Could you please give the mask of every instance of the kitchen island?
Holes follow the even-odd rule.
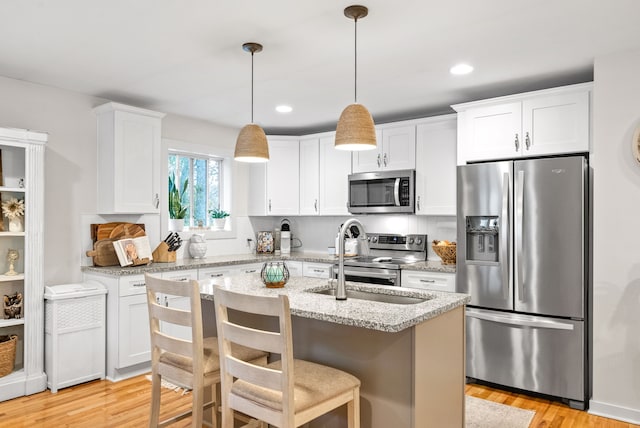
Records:
[[[420,428],[437,427],[464,427],[464,342],[464,306],[469,300],[469,295],[374,286],[356,283],[347,283],[348,289],[427,299],[421,303],[395,304],[350,298],[345,301],[336,301],[334,297],[313,292],[331,287],[327,280],[293,277],[282,289],[267,289],[257,274],[201,281],[204,321],[210,332],[215,323],[213,305],[213,286],[223,286],[235,291],[255,295],[276,295],[284,293],[288,295],[293,319],[294,356],[329,365],[352,373],[361,380],[361,426],[375,428],[402,427]],[[310,427],[346,426],[346,409],[339,409],[311,422]]]

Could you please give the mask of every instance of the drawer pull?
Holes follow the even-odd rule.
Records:
[[[171,278],[171,280],[176,281],[180,281],[184,282],[189,280],[191,278],[187,277],[178,277],[176,278]]]
[[[131,286],[136,287],[142,287],[146,286],[146,283],[144,282],[138,282],[134,283],[131,283]]]
[[[257,269],[253,269],[249,270],[245,270],[245,273],[253,273],[257,272]]]
[[[434,280],[420,279],[420,282],[429,283],[435,283],[436,281]]]
[[[317,273],[322,273],[326,272],[325,270],[321,269],[314,269],[313,271]]]
[[[210,278],[221,277],[225,274],[221,273],[211,273],[213,274],[209,274],[209,276]]]

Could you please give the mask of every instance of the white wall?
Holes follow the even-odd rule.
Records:
[[[640,124],[640,50],[596,58],[595,71],[593,127],[594,131],[592,164],[594,172],[594,316],[593,320],[594,330],[593,397],[590,405],[590,412],[640,424],[640,170],[640,165],[633,158],[631,146],[633,132]]]
[[[80,281],[82,277],[80,266],[88,260],[83,255],[85,251],[90,249],[89,224],[96,221],[133,221],[146,223],[152,246],[157,245],[161,236],[159,216],[96,216],[96,118],[92,109],[108,101],[78,93],[17,80],[0,77],[0,126],[31,129],[47,132],[50,138],[45,151],[45,270],[44,275],[45,285],[49,285]],[[163,120],[162,132],[164,137],[183,140],[214,150],[228,151],[235,144],[236,130],[168,114]],[[246,191],[245,167],[235,164],[234,169],[234,192],[238,192],[232,209],[240,216],[237,222],[240,231],[235,239],[225,239],[212,244],[210,254],[227,249],[237,252],[250,251],[246,244],[246,237],[252,234],[251,226],[246,214],[246,197],[241,194]]]

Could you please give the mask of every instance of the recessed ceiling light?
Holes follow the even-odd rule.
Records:
[[[468,74],[472,72],[474,68],[473,67],[469,65],[464,63],[460,63],[450,68],[450,73],[456,75],[461,75]]]
[[[280,105],[276,107],[276,111],[280,113],[289,113],[292,111],[292,107],[287,105]]]

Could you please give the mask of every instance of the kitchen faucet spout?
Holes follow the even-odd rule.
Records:
[[[353,218],[346,221],[341,227],[338,238],[338,248],[337,248],[339,260],[338,265],[338,275],[336,289],[336,300],[347,300],[345,281],[344,268],[344,240],[348,231],[352,225],[356,225],[360,230],[363,242],[366,242],[367,236],[364,227],[360,221],[354,218]]]

